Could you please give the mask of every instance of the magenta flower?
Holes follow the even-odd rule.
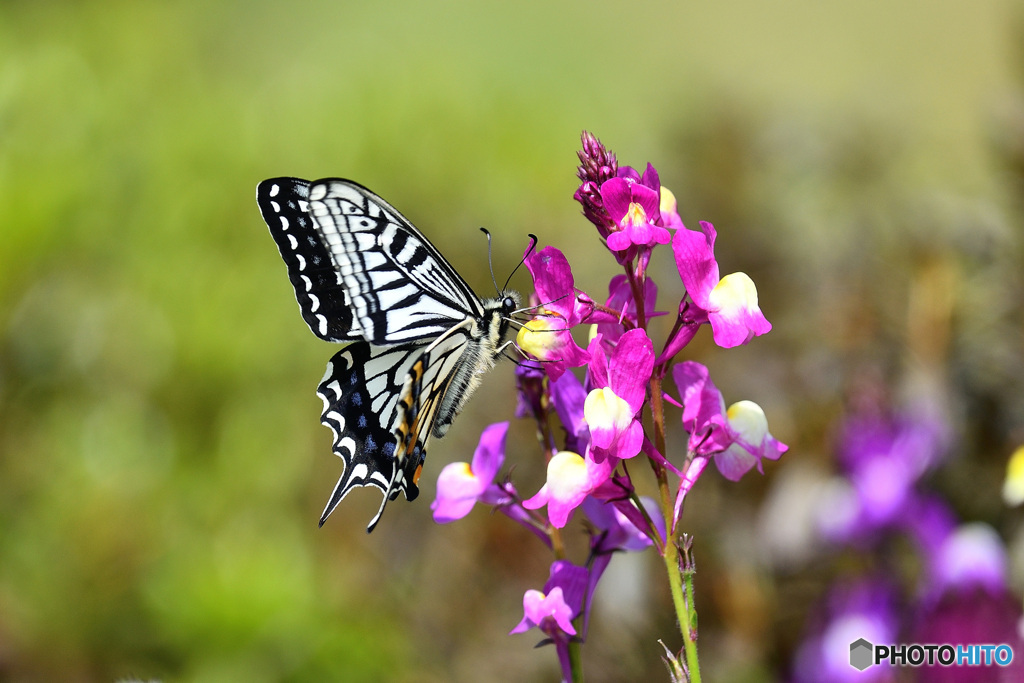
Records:
[[[646,396],[646,388],[652,374],[654,360],[653,345],[643,329],[632,329],[623,334],[609,356],[606,352],[603,339],[599,334],[594,338],[588,348],[592,359],[588,369],[589,384],[592,388],[585,401],[584,414],[589,427],[596,458],[600,459],[607,455],[622,459],[635,457],[640,451],[643,443],[643,428],[638,417]]]
[[[580,367],[588,362],[590,356],[575,343],[570,329],[586,320],[594,310],[594,304],[586,295],[575,288],[572,272],[564,255],[556,248],[549,246],[528,255],[525,262],[533,277],[535,292],[540,302],[535,316],[520,329],[516,341],[520,348],[540,360],[545,361],[544,369],[552,380],[561,376],[568,367]]]
[[[689,296],[695,305],[707,312],[716,344],[726,349],[748,343],[752,338],[766,333],[771,330],[771,326],[758,307],[757,292],[753,282],[745,273],[739,272],[720,278],[718,265],[714,257],[714,246],[716,232],[712,224],[701,221],[702,232],[678,229],[672,243],[678,271]]]
[[[618,177],[605,181],[600,188],[604,208],[618,229],[607,236],[608,247],[613,251],[622,252],[633,246],[650,248],[657,244],[667,244],[671,238],[669,231],[661,226],[661,187],[657,172],[649,163],[642,177],[631,167],[619,167]]]
[[[494,480],[504,461],[505,441],[509,425],[508,421],[489,425],[482,433],[471,464],[460,462],[452,463],[444,467],[438,477],[436,498],[431,505],[435,522],[446,523],[465,517],[477,502],[493,505],[509,502],[509,492],[501,486],[494,484]]]
[[[751,401],[740,401],[726,409],[723,397],[711,380],[706,367],[693,361],[685,361],[673,367],[673,376],[680,394],[683,407],[683,426],[690,435],[690,451],[696,458],[713,456],[719,471],[728,479],[737,481],[755,465],[763,474],[762,458],[777,459],[789,448],[769,434],[766,418],[761,408]],[[686,477],[683,483],[691,487],[696,478]]]
[[[579,379],[573,374],[567,372],[557,379],[550,382],[550,398],[559,420],[566,433],[564,450],[580,453],[586,452],[590,442],[589,428],[584,418],[584,409],[587,393]]]

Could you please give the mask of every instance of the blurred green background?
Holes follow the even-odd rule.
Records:
[[[518,3],[8,2],[0,10],[0,677],[16,681],[145,679],[222,681],[333,680],[556,680],[554,652],[533,649],[538,635],[505,636],[521,617],[521,592],[544,584],[549,558],[525,532],[483,511],[443,528],[429,520],[436,476],[446,462],[468,459],[484,423],[512,418],[511,363],[493,373],[446,440],[434,443],[416,503],[393,502],[374,535],[363,531],[379,500],[374,492],[356,492],[319,531],[315,523],[340,470],[313,391],[332,350],[302,324],[282,263],[254,204],[256,182],[277,175],[352,177],[383,195],[428,233],[481,294],[490,290],[480,224],[494,232],[498,281],[516,264],[530,232],[567,252],[582,287],[599,298],[614,270],[572,199],[579,132],[591,129],[630,166],[655,163],[688,225],[714,221],[723,271],[751,274],[774,332],[735,352],[715,350],[704,332],[690,355],[708,364],[728,400],[755,399],[790,453],[736,485],[709,471],[694,491],[685,523],[696,539],[702,662],[709,680],[765,681],[785,677],[807,608],[830,580],[809,561],[808,521],[791,494],[831,471],[832,431],[850,386],[867,376],[882,378],[896,396],[927,395],[945,406],[960,437],[960,457],[935,480],[964,518],[989,520],[1013,546],[1020,525],[997,497],[1006,456],[1024,440],[1020,238],[1024,157],[1024,11],[1012,0],[591,3]],[[598,600],[584,664],[591,681],[665,680],[657,637],[679,648],[663,578],[654,555],[616,558]],[[509,457],[522,492],[532,493],[543,478],[528,425],[516,425]],[[655,262],[665,310],[676,304],[671,262]]]

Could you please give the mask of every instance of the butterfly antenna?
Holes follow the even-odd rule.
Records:
[[[549,302],[532,305],[523,307],[512,312],[513,314],[531,310],[534,309],[540,309],[548,306],[553,303],[560,301],[570,296],[573,293],[568,293],[566,294],[551,300]]]
[[[506,281],[504,288],[500,291],[504,292],[515,273],[525,262],[525,261],[534,250],[539,239],[533,234],[528,234],[531,240],[531,243],[524,256],[520,262],[513,270]]]
[[[496,281],[493,268],[492,255],[492,238],[490,232],[481,226],[480,230],[487,236],[488,246],[488,261],[490,273],[496,292],[500,295],[502,290],[499,290]]]

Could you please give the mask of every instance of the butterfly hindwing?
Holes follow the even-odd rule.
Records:
[[[358,184],[340,179],[326,179],[311,184],[309,191],[309,211],[323,243],[333,257],[366,340],[381,345],[436,338],[468,317],[479,317],[484,314],[480,301],[465,282],[419,231],[386,201]]]
[[[303,318],[315,335],[328,341],[337,342],[362,339],[362,332],[353,314],[348,295],[332,257],[315,229],[315,224],[308,211],[309,182],[294,178],[277,178],[264,181],[257,187],[257,203],[285,262]]]
[[[341,500],[356,486],[375,486],[384,494],[380,509],[368,525],[368,532],[376,525],[388,500],[394,500],[402,491],[410,502],[418,496],[418,479],[426,453],[426,443],[439,416],[438,410],[469,340],[463,328],[455,328],[429,346],[411,344],[391,347],[376,347],[362,341],[349,345],[331,359],[317,392],[324,404],[321,421],[334,432],[333,450],[344,462],[345,468],[322,514],[321,525]]]

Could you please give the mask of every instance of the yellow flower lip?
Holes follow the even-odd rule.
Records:
[[[673,193],[669,189],[664,186],[661,186],[660,191],[660,210],[663,215],[675,212],[677,211],[677,201]]]
[[[564,500],[578,490],[586,482],[586,464],[582,456],[570,451],[561,451],[550,459],[547,469],[547,481],[550,493],[556,500]]]
[[[631,202],[623,219],[621,224],[632,226],[640,226],[646,224],[648,221],[646,213],[641,205],[635,202]]]
[[[558,352],[563,343],[556,334],[552,334],[552,332],[566,329],[565,320],[556,314],[551,314],[534,318],[524,324],[517,334],[516,341],[519,348],[540,360],[550,360],[559,356]],[[541,313],[548,313],[546,310]]]
[[[768,433],[767,420],[762,408],[758,404],[748,400],[743,400],[731,405],[726,412],[729,423],[743,438],[753,444],[759,444],[763,442]]]
[[[736,310],[740,309],[753,310],[758,307],[758,300],[756,287],[750,277],[741,271],[724,276],[709,294],[709,302],[714,310]]]
[[[584,418],[588,425],[595,427],[614,428],[618,433],[626,429],[631,423],[633,419],[633,411],[625,400],[615,394],[609,386],[593,390],[587,395],[584,405]]]
[[[1011,506],[1016,506],[1024,502],[1024,446],[1017,449],[1011,456],[1007,466],[1007,473],[1002,492],[1003,498],[1006,503]]]

